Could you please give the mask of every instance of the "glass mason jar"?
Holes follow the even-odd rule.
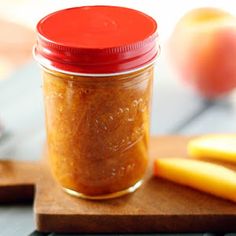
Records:
[[[53,175],[65,191],[76,196],[92,199],[102,199],[116,197],[135,190],[140,186],[148,164],[148,151],[150,108],[152,90],[153,70],[153,64],[159,49],[156,42],[157,34],[157,26],[155,21],[150,17],[140,12],[128,8],[105,6],[94,6],[66,9],[50,14],[39,22],[37,28],[37,43],[34,49],[35,58],[43,68],[43,86],[45,106],[48,154]],[[144,30],[137,28],[137,24],[146,27]]]

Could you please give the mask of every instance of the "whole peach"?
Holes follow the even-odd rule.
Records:
[[[203,96],[209,99],[213,99],[222,95],[225,95],[236,87],[236,18],[230,14],[222,10],[213,8],[201,8],[192,10],[183,16],[177,24],[170,38],[169,45],[169,52],[170,58],[179,73],[184,80],[198,91]]]

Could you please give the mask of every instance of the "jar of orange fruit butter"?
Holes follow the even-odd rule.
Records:
[[[87,6],[65,9],[52,13],[41,19],[37,25],[37,42],[34,48],[34,55],[37,61],[41,65],[43,73],[43,87],[45,108],[48,154],[53,175],[55,179],[67,193],[79,197],[91,199],[103,199],[117,197],[135,190],[140,186],[148,164],[149,125],[153,75],[153,65],[159,52],[157,25],[154,19],[143,13],[129,8],[110,6]]]

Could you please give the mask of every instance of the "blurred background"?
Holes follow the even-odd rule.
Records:
[[[180,0],[176,1],[164,0],[147,1],[127,0],[72,0],[68,1],[62,0],[53,1],[39,0],[0,0],[0,26],[1,31],[0,46],[0,157],[8,157],[20,159],[38,159],[41,155],[45,141],[43,108],[40,73],[40,69],[32,57],[32,47],[35,42],[35,27],[38,20],[50,12],[67,7],[86,5],[119,5],[138,9],[154,17],[158,21],[161,49],[161,53],[157,61],[154,90],[151,134],[187,134],[236,132],[236,105],[234,89],[236,84],[236,33],[236,26],[234,18],[236,14],[236,1],[204,1]],[[189,13],[180,23],[180,18],[188,12],[199,7],[206,8],[212,7],[220,9],[220,12],[209,10]],[[222,64],[228,64],[221,68]],[[225,63],[228,59],[229,63]]]

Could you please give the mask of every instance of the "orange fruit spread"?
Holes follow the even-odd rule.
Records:
[[[148,162],[148,152],[149,122],[150,106],[153,72],[153,65],[144,69],[131,73],[117,76],[95,77],[69,75],[45,69],[43,76],[43,85],[46,113],[46,123],[48,143],[48,149],[52,170],[56,179],[64,188],[88,195],[94,196],[112,193],[126,189],[133,185],[143,178]]]

